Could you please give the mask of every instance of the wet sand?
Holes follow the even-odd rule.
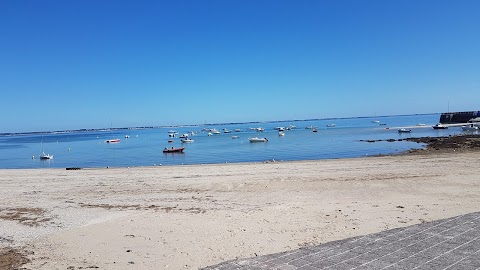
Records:
[[[23,258],[18,252],[6,252],[8,248],[18,248],[30,262],[22,266],[28,269],[141,269],[196,269],[231,259],[254,256],[290,250],[307,245],[312,245],[455,216],[480,210],[479,151],[456,148],[437,150],[431,148],[408,155],[315,161],[179,166],[68,170],[62,169],[22,170],[0,170],[0,249],[0,269],[10,269],[2,263],[8,258]]]

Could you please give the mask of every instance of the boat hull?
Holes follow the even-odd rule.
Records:
[[[163,151],[163,153],[183,153],[183,152],[185,148],[186,147],[177,148],[173,148],[174,147],[170,148],[165,148]]]
[[[268,142],[268,139],[264,138],[249,138],[250,143],[264,142]]]

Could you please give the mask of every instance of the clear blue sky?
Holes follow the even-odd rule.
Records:
[[[305,1],[257,0],[111,1],[84,0],[80,1],[41,1],[1,0],[0,5],[0,132],[19,132],[23,131],[115,127],[254,121],[443,112],[449,107],[451,111],[480,110],[480,0],[379,0],[375,1],[317,0]]]

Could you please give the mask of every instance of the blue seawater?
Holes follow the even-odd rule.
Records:
[[[457,127],[444,130],[435,130],[430,127],[438,122],[440,115],[436,114],[427,115],[389,116],[373,118],[357,118],[299,121],[238,124],[138,129],[116,131],[74,132],[70,133],[0,136],[0,168],[23,168],[112,167],[195,164],[231,163],[242,162],[259,162],[270,160],[286,161],[346,158],[385,154],[399,153],[410,149],[423,147],[423,145],[411,142],[383,142],[367,143],[359,140],[397,139],[410,137],[445,136],[462,133],[461,127]],[[168,130],[176,130],[179,135],[193,131],[196,135],[191,137],[194,143],[181,143],[180,138],[174,138],[174,143],[169,143]],[[185,147],[184,153],[163,154],[163,148],[172,147]],[[297,128],[285,131],[285,136],[279,136],[275,127],[286,127],[294,124]],[[268,143],[249,143],[248,137],[267,137]],[[43,149],[47,153],[54,155],[53,160],[41,160],[37,157]],[[209,136],[202,128],[216,128],[221,134]],[[414,127],[411,133],[397,133],[397,127]],[[109,144],[105,140],[119,138],[121,142]],[[258,132],[249,128],[263,127],[265,132]],[[317,126],[318,133],[305,127]],[[415,127],[419,123],[425,123],[426,127]],[[224,128],[233,131],[230,133],[223,133]],[[335,124],[335,127],[327,127],[328,124]],[[242,129],[242,132],[234,132],[235,129]],[[239,135],[238,139],[231,138]],[[380,120],[374,124],[373,120]],[[129,135],[128,140],[124,135]]]

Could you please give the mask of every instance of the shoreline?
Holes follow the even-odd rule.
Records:
[[[23,265],[26,269],[79,269],[96,266],[102,269],[196,269],[231,259],[274,253],[346,238],[453,216],[479,210],[478,199],[480,192],[478,181],[478,150],[457,151],[448,147],[444,150],[419,150],[419,153],[375,157],[259,163],[238,163],[172,166],[97,168],[74,171],[62,169],[39,169],[0,170],[0,229],[5,233],[0,240],[0,248],[17,248],[19,253],[0,254],[0,263],[7,258],[29,259],[30,263]]]

